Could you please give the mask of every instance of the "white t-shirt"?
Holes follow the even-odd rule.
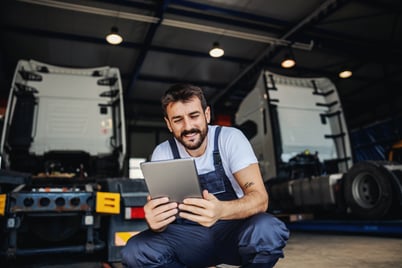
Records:
[[[244,193],[232,174],[240,170],[258,162],[250,143],[241,131],[235,128],[229,127],[222,127],[218,142],[219,150],[226,176],[228,177],[238,197],[242,197]],[[206,151],[201,157],[193,157],[195,160],[198,174],[205,174],[214,170],[213,158],[214,142],[214,137],[217,126],[208,126],[207,145]],[[174,158],[173,154],[168,141],[165,141],[156,147],[152,155],[151,161],[165,160]],[[175,139],[178,149],[181,158],[192,158],[186,151],[183,145]]]

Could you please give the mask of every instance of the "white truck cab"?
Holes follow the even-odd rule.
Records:
[[[5,116],[3,134],[1,138],[0,151],[3,161],[2,166],[14,170],[30,172],[37,174],[47,172],[73,173],[78,172],[85,173],[89,176],[116,173],[122,170],[126,152],[124,109],[122,102],[122,89],[120,75],[118,69],[106,67],[83,69],[60,67],[34,61],[19,60],[13,79],[8,101],[8,108]]]
[[[268,71],[263,71],[252,90],[240,104],[235,120],[237,126],[242,129],[250,141],[258,158],[267,189],[270,195],[270,210],[281,212],[297,212],[340,211],[351,214],[358,218],[380,219],[394,213],[395,204],[402,204],[402,164],[387,162],[381,163],[370,161],[354,163],[347,125],[340,100],[335,86],[328,78],[306,78],[282,76]]]
[[[143,206],[148,194],[144,180],[139,178],[129,179],[126,155],[126,135],[124,115],[123,92],[119,70],[108,66],[93,68],[71,68],[52,65],[32,60],[20,60],[17,65],[11,86],[0,145],[0,154],[2,158],[0,173],[0,234],[0,263],[4,259],[14,259],[29,255],[79,253],[105,252],[107,256],[101,256],[105,261],[114,262],[121,260],[120,250],[131,236],[147,228],[144,218]]]

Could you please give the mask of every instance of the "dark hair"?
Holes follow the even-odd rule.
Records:
[[[166,109],[169,104],[173,102],[188,102],[191,98],[196,97],[200,100],[204,112],[207,107],[207,102],[201,88],[190,84],[175,84],[169,88],[161,99],[162,107],[164,115],[167,116]]]

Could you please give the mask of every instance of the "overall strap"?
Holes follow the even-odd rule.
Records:
[[[177,145],[175,141],[174,137],[172,137],[168,140],[174,157],[174,159],[180,159],[180,156]]]
[[[213,156],[214,164],[215,168],[222,165],[222,162],[219,151],[218,140],[221,129],[221,126],[218,126],[215,131],[214,141],[214,145]]]

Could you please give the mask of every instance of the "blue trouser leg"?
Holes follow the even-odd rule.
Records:
[[[129,240],[122,252],[123,261],[127,267],[167,267],[171,268],[182,267],[205,267],[223,263],[237,265],[243,265],[243,267],[272,267],[283,254],[282,250],[290,234],[283,223],[268,213],[262,213],[244,220],[220,221],[210,228],[189,224],[170,224],[163,233],[155,233],[151,231],[145,231]]]
[[[132,268],[137,267],[167,267],[171,268],[182,267],[204,267],[209,266],[215,263],[214,256],[215,256],[214,243],[211,234],[210,229],[202,226],[189,224],[170,224],[164,232],[159,233],[155,233],[149,230],[143,232],[131,238],[122,252],[123,263],[128,267]]]
[[[284,223],[271,215],[266,213],[261,213],[247,219],[239,221],[231,221],[227,223],[224,221],[219,222],[213,227],[217,242],[216,247],[219,248],[218,258],[220,263],[235,264],[241,264],[245,267],[272,267],[283,254],[283,249],[289,237],[289,232]],[[265,266],[258,266],[258,264],[264,264]],[[254,263],[254,266],[247,265]]]
[[[243,260],[243,264],[249,263],[262,264],[270,264],[273,266],[279,258],[283,257],[283,249],[285,246],[289,237],[289,232],[284,223],[270,214],[262,213],[246,220],[246,221],[242,227],[239,238],[239,252]]]

